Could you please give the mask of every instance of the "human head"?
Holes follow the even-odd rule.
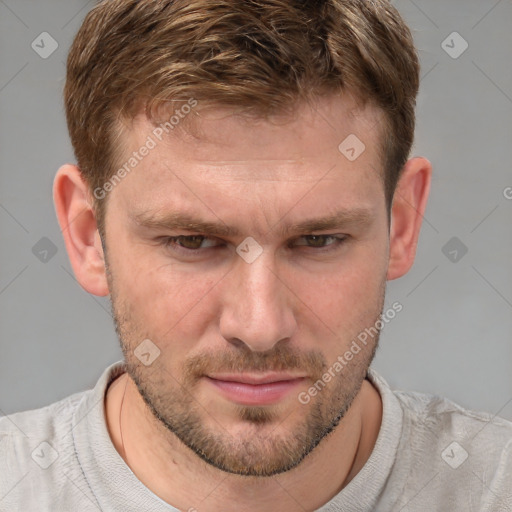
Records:
[[[249,407],[221,399],[211,388],[211,375],[228,371],[296,371],[307,381],[317,381],[361,332],[375,328],[383,309],[385,282],[404,274],[412,263],[428,189],[429,166],[421,160],[405,162],[412,138],[414,101],[417,73],[414,51],[394,9],[381,3],[243,3],[139,2],[115,0],[100,4],[86,20],[71,50],[66,96],[68,121],[79,165],[59,169],[53,192],[74,271],[85,290],[98,295],[111,294],[114,315],[129,374],[156,418],[210,464],[234,473],[265,477],[297,466],[338,423],[356,399],[377,346],[378,334],[366,345],[353,348],[358,354],[313,401],[292,404],[289,397],[271,407]],[[108,182],[108,177],[174,111],[179,121],[106,198],[96,197],[100,209],[109,201],[107,216],[94,218],[83,197]],[[177,212],[207,222],[210,236],[213,222],[224,243],[195,254],[167,242],[171,232],[193,231],[200,239],[205,229],[187,219],[180,228],[169,228],[169,217]],[[343,230],[343,243],[330,244],[334,252],[316,252],[284,238],[334,228]],[[338,150],[340,134],[359,134],[368,146],[353,163]],[[252,235],[262,250],[254,261],[244,261],[233,247]],[[147,369],[135,351],[149,338],[161,355]],[[341,209],[345,209],[345,221],[329,228],[311,227],[312,221]],[[394,171],[402,193],[393,201],[392,224],[387,223],[394,189],[383,165]],[[108,250],[103,261],[97,235],[105,226]],[[253,57],[245,59],[222,39],[230,38]],[[285,35],[257,34],[256,27],[266,24]],[[150,70],[158,63],[166,69],[162,75]],[[345,6],[345,21],[332,17]],[[95,175],[85,162],[99,161]],[[410,50],[409,61],[402,52],[400,41]],[[145,41],[138,59],[134,47]],[[90,63],[77,71],[76,60]],[[166,214],[166,226],[154,220]],[[93,119],[106,123],[101,132]],[[333,55],[320,58],[327,46]],[[183,54],[168,58],[169,49]],[[208,22],[210,10],[218,16]],[[315,10],[323,15],[315,23]]]
[[[300,103],[327,94],[352,92],[361,104],[371,103],[382,109],[385,115],[379,128],[382,157],[381,170],[389,211],[396,185],[413,143],[415,120],[414,106],[419,84],[419,63],[410,32],[397,11],[388,1],[348,0],[303,1],[273,0],[264,2],[227,0],[200,1],[105,0],[89,11],[69,51],[65,96],[66,115],[71,139],[80,169],[90,188],[100,235],[104,235],[104,223],[108,200],[104,187],[123,164],[123,127],[128,127],[137,113],[144,112],[157,124],[169,119],[169,113],[187,107],[192,99],[204,109],[211,105],[230,107],[235,111],[254,118],[291,115]],[[194,115],[180,119],[179,130],[192,126]]]

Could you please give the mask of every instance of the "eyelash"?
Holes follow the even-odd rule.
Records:
[[[168,237],[162,238],[162,244],[164,247],[186,255],[195,255],[204,250],[217,248],[220,246],[210,247],[201,249],[188,249],[176,244],[177,241],[198,238],[205,240],[215,240],[203,235],[179,235],[181,236]],[[335,242],[326,247],[311,247],[305,246],[306,248],[315,249],[317,253],[325,254],[333,252],[341,248],[341,247],[347,240],[348,236],[344,235],[340,236],[328,234],[323,234],[319,235],[304,235],[298,238],[319,237],[329,239],[334,239]]]

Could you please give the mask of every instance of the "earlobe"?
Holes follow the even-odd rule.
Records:
[[[53,198],[58,220],[65,242],[71,265],[78,281],[85,290],[93,295],[104,296],[109,294],[104,257],[93,208],[90,200],[88,187],[76,165],[62,165],[55,177],[53,187]]]
[[[414,261],[421,226],[430,190],[432,167],[431,163],[425,158],[417,157],[408,160],[404,167],[394,195],[391,214],[390,249],[387,279],[392,280],[404,276],[410,269]]]

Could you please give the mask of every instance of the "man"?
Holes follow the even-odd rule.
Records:
[[[371,366],[382,327],[402,309],[398,302],[384,312],[385,284],[411,269],[430,186],[431,164],[423,157],[410,158],[419,68],[411,34],[390,3],[353,0],[304,1],[274,0],[257,1],[105,0],[89,12],[70,49],[65,95],[66,114],[78,164],[61,166],[54,181],[54,200],[73,270],[82,287],[93,295],[109,296],[125,360],[108,367],[94,388],[41,409],[14,414],[0,421],[0,510],[207,511],[425,511],[512,510],[512,423],[483,413],[468,411],[440,397],[393,391]]]

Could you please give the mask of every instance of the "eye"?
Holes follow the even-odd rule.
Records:
[[[200,250],[201,243],[206,240],[214,241],[213,239],[206,237],[202,235],[194,235],[186,236],[182,235],[182,236],[171,237],[167,237],[163,239],[163,245],[172,249],[175,250],[187,252],[196,252]]]
[[[220,243],[215,245],[216,240],[202,235],[179,235],[181,236],[168,237],[162,238],[162,245],[171,250],[179,253],[191,255],[201,252],[201,250],[220,248],[225,244]],[[307,244],[295,244],[295,246],[313,250],[318,253],[325,253],[337,250],[345,242],[348,237],[345,235],[339,235],[324,234],[320,235],[304,235],[296,240],[305,240]],[[293,241],[288,247],[294,247]],[[204,242],[208,242],[206,246],[203,245]]]
[[[320,235],[305,235],[299,238],[312,242],[312,245],[308,245],[307,248],[320,249],[324,250],[315,252],[329,252],[337,249],[344,243],[347,238],[347,235],[338,235],[324,234]],[[326,240],[331,240],[331,243],[325,244]]]

